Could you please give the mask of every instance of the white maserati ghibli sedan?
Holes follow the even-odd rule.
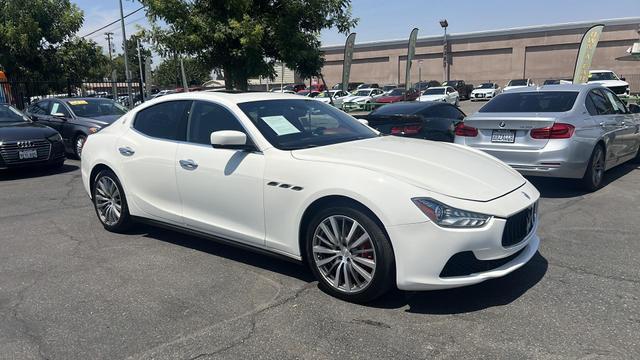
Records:
[[[515,170],[483,152],[459,145],[383,135],[334,107],[315,100],[289,94],[200,92],[169,95],[144,103],[87,140],[81,161],[83,184],[93,202],[99,220],[107,231],[122,232],[138,220],[242,247],[307,263],[324,291],[348,301],[367,302],[394,286],[408,290],[442,289],[473,284],[505,275],[524,265],[534,255],[539,247],[537,205],[539,192]]]

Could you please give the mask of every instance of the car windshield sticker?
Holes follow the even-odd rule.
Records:
[[[86,105],[89,103],[85,100],[73,100],[68,102],[71,105]]]
[[[59,103],[53,103],[52,108],[50,112],[52,114],[54,114],[58,112],[59,107]]]
[[[279,116],[270,116],[262,117],[262,120],[279,136],[287,135],[291,134],[300,133],[300,131],[293,125],[283,116],[277,115]]]

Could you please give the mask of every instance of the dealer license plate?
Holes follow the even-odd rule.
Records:
[[[491,138],[491,142],[498,143],[514,143],[515,141],[515,133],[517,133],[513,130],[493,130]]]
[[[38,156],[37,150],[35,149],[31,149],[29,150],[20,150],[18,155],[20,160],[31,159],[37,158]]]

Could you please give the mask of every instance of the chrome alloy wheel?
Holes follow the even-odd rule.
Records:
[[[76,138],[75,145],[75,152],[78,157],[81,157],[82,151],[83,148],[86,140],[86,137],[84,136],[79,136]]]
[[[593,157],[592,168],[592,181],[594,185],[599,185],[603,178],[605,169],[604,154],[601,148],[598,147]]]
[[[324,279],[335,289],[347,293],[355,293],[366,289],[372,282],[376,267],[376,253],[373,241],[367,231],[354,219],[340,215],[333,215],[322,220],[315,230],[312,242],[312,248],[315,265]]]
[[[98,181],[96,185],[95,196],[96,207],[101,221],[108,226],[113,226],[119,221],[122,209],[122,201],[120,192],[114,180],[107,176],[103,176]]]

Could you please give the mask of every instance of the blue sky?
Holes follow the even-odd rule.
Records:
[[[445,17],[449,23],[449,32],[454,33],[498,29],[512,27],[640,16],[639,0],[618,0],[606,2],[601,0],[483,0],[476,1],[462,0],[383,0],[352,0],[353,15],[361,20],[354,30],[358,33],[356,42],[406,38],[414,26],[420,29],[419,36],[436,35],[442,32],[437,20]],[[118,0],[72,0],[85,12],[85,23],[79,35],[84,35],[118,18],[119,14]],[[148,24],[142,11],[126,19],[128,35],[136,31],[136,26],[146,27]],[[322,32],[322,40],[325,45],[344,44],[345,36],[332,29]],[[123,4],[125,13],[135,10],[141,5],[136,1],[124,0]],[[119,23],[107,29],[115,33],[114,37],[118,45],[122,43]],[[90,37],[105,48],[104,30]]]

